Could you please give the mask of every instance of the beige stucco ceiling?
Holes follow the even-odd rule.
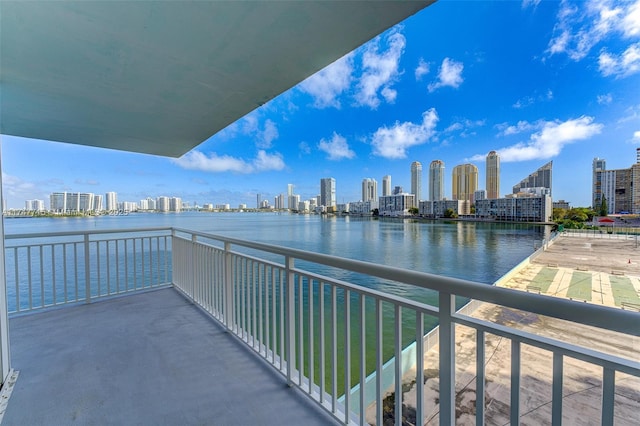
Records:
[[[3,1],[0,6],[0,133],[10,135],[171,156],[180,156],[225,127],[388,28],[425,7],[433,1],[145,1]]]

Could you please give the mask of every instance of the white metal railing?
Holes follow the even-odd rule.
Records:
[[[148,228],[144,229],[5,235],[5,257],[7,290],[9,313],[14,314],[70,303],[89,302],[94,299],[171,284],[171,228]]]
[[[454,425],[456,404],[455,385],[455,326],[460,325],[474,329],[476,334],[476,401],[485,401],[485,339],[487,335],[501,336],[511,342],[511,374],[510,411],[511,425],[520,421],[521,361],[521,346],[528,345],[546,350],[553,354],[551,423],[561,425],[563,412],[563,365],[566,358],[577,359],[602,368],[601,425],[613,424],[617,373],[640,377],[639,360],[620,357],[472,317],[455,311],[457,296],[614,331],[635,337],[640,336],[640,314],[633,312],[497,287],[370,263],[175,228],[172,244],[174,286],[209,313],[285,376],[289,384],[298,387],[342,422],[365,424],[368,401],[375,401],[375,423],[384,424],[383,399],[388,391],[383,371],[391,365],[395,424],[402,424],[403,404],[402,379],[409,367],[415,366],[416,398],[416,424],[424,424],[424,344],[418,344],[413,351],[403,351],[409,341],[422,341],[427,329],[438,322],[439,372],[439,420],[441,425]],[[331,277],[346,277],[348,272],[368,275],[373,283],[382,280],[429,289],[437,293],[438,306],[407,299]],[[476,406],[476,424],[485,424],[485,404]],[[375,386],[367,386],[367,376],[375,380]],[[319,266],[330,272],[315,273]]]

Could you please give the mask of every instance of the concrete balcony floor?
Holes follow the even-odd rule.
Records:
[[[308,399],[298,389],[287,387],[285,379],[172,288],[160,290],[12,318],[10,322],[12,365],[20,373],[4,417],[3,425],[195,425],[324,425],[336,423],[332,417]]]

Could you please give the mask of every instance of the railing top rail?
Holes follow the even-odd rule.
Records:
[[[21,239],[40,238],[60,237],[84,235],[112,234],[125,233],[139,233],[150,232],[165,231],[169,232],[173,229],[170,227],[151,227],[147,228],[133,228],[111,229],[77,231],[50,232],[38,233],[5,234],[5,240]]]
[[[459,279],[356,260],[258,242],[253,242],[235,238],[178,228],[173,231],[229,243],[235,245],[277,254],[328,266],[399,282],[473,299],[543,315],[611,330],[640,337],[640,313],[549,296],[536,294]]]

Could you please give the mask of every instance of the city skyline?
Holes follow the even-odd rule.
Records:
[[[179,159],[173,159],[80,146],[2,136],[3,186],[8,208],[21,208],[28,199],[46,199],[47,193],[67,191],[103,193],[115,190],[124,201],[172,193],[188,201],[255,205],[258,195],[271,203],[290,182],[303,200],[318,195],[318,178],[331,175],[337,180],[337,203],[360,200],[362,178],[371,177],[384,184],[383,176],[392,175],[394,186],[411,187],[410,164],[415,161],[426,165],[437,159],[450,167],[471,162],[479,169],[479,182],[486,182],[486,153],[496,151],[500,157],[501,197],[522,178],[523,170],[531,171],[550,161],[554,162],[553,200],[565,199],[575,206],[592,205],[592,162],[595,157],[606,158],[608,169],[623,169],[634,165],[633,151],[640,142],[640,2],[543,2],[528,0],[520,2],[438,2],[386,32],[225,129]],[[443,198],[451,198],[451,168],[446,168]],[[423,176],[421,187],[426,189],[429,181]],[[424,190],[420,199],[430,198]],[[496,31],[486,31],[488,23]]]

